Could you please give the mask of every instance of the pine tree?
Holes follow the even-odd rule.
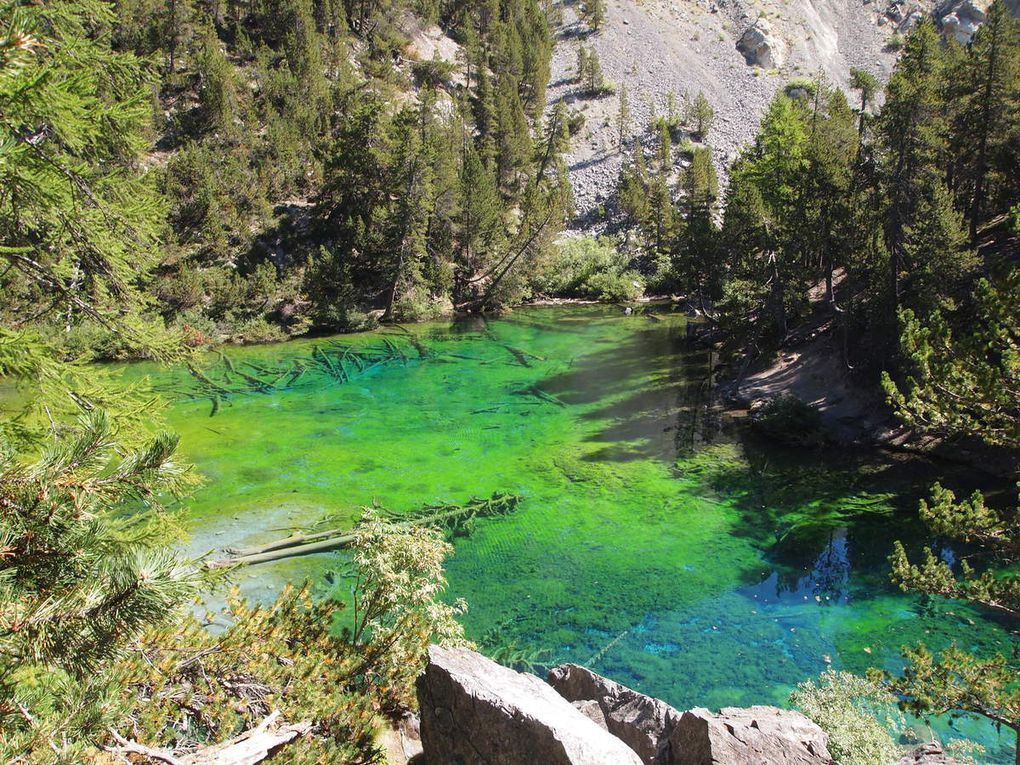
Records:
[[[704,140],[710,131],[715,118],[715,111],[703,93],[699,91],[697,95],[691,103],[685,120],[691,127],[692,133],[697,140]]]
[[[909,310],[901,311],[903,352],[913,366],[903,390],[884,374],[883,385],[903,419],[923,431],[951,438],[977,437],[989,444],[1016,450],[1020,442],[1020,269],[1007,266],[1004,272],[979,282],[976,297],[976,318],[955,329],[939,310],[921,319]],[[911,563],[902,544],[897,543],[890,559],[894,579],[903,589],[969,602],[1015,618],[1020,617],[1020,579],[1014,566],[1020,559],[1020,527],[1017,507],[992,507],[979,491],[960,501],[952,491],[936,483],[930,502],[921,502],[920,517],[936,535],[972,544],[988,567],[981,572],[966,558],[957,569],[927,549],[922,563]],[[919,715],[957,713],[986,718],[1020,735],[1020,690],[1017,686],[1015,656],[980,657],[955,644],[936,657],[922,644],[903,650],[908,665],[900,677],[885,676],[904,707]],[[1020,737],[1015,755],[1020,762]]]
[[[593,33],[597,33],[601,28],[605,22],[606,10],[606,4],[605,0],[584,0],[581,11],[582,17]]]
[[[602,93],[605,88],[605,81],[599,56],[595,50],[591,49],[588,54],[585,82],[588,93],[594,96]]]
[[[532,141],[530,127],[516,87],[509,77],[502,77],[497,85],[496,100],[496,124],[495,128],[496,166],[501,187],[508,190],[515,190],[520,178],[532,156]]]
[[[549,116],[543,148],[537,169],[537,177],[542,178],[549,168],[558,168],[562,162],[562,156],[569,150],[570,142],[567,108],[564,102],[560,99],[556,104]]]
[[[889,254],[889,303],[895,310],[902,302],[902,282],[905,271],[918,265],[908,261],[904,248],[905,232],[916,220],[922,192],[940,177],[947,136],[945,108],[942,91],[943,80],[942,53],[939,35],[931,21],[925,19],[910,33],[887,87],[886,100],[879,122],[879,135],[883,150],[888,203],[885,230],[885,239]]]
[[[672,141],[668,125],[664,121],[660,121],[658,125],[658,141],[656,163],[657,172],[668,177],[672,171],[673,165],[673,158]]]
[[[209,130],[226,134],[234,132],[234,122],[239,116],[239,89],[234,70],[224,54],[215,31],[211,26],[205,26],[197,36],[197,53],[195,57],[195,66],[200,79],[199,92],[199,102],[204,120]]]
[[[966,140],[960,142],[960,149],[965,159],[965,173],[969,194],[969,202],[966,206],[971,238],[976,237],[978,226],[985,220],[989,186],[994,190],[1002,181],[994,158],[1010,151],[1004,147],[1018,128],[1017,111],[1020,107],[1020,22],[1011,18],[1003,0],[996,0],[988,10],[987,19],[978,30],[967,52],[963,79],[968,91],[962,101],[953,131],[959,136],[966,136]],[[953,70],[950,76],[959,77],[959,72]]]
[[[966,275],[977,266],[977,259],[969,245],[962,215],[954,209],[950,192],[940,180],[932,179],[920,190],[914,222],[903,230],[902,250],[905,263],[915,264],[905,279],[905,289],[911,296],[911,305],[920,311],[926,313],[939,307],[944,296],[953,294]]]
[[[133,54],[113,52],[108,39],[90,34],[95,25],[113,25],[114,15],[106,3],[84,1],[20,7],[6,21],[3,43],[8,49],[0,59],[0,242],[0,256],[12,269],[5,286],[5,312],[25,311],[36,320],[59,324],[67,335],[84,321],[105,328],[115,345],[139,354],[170,355],[176,347],[175,340],[155,331],[138,317],[147,302],[141,288],[157,261],[163,206],[153,187],[153,177],[139,170],[139,158],[151,118],[151,72]],[[107,317],[125,315],[116,329]]]
[[[494,175],[484,163],[478,151],[470,143],[466,149],[459,184],[460,213],[458,217],[459,238],[456,279],[458,283],[454,295],[456,303],[462,303],[471,296],[466,284],[491,261],[500,240],[502,209],[498,189]]]
[[[631,161],[625,164],[621,169],[617,187],[617,198],[621,209],[628,218],[632,225],[641,225],[648,215],[648,172],[644,156],[644,151],[640,136],[635,140]]]
[[[842,90],[817,81],[815,88],[809,132],[805,150],[808,165],[804,169],[799,207],[802,219],[804,268],[810,272],[820,270],[825,279],[827,300],[834,305],[833,274],[837,268],[849,269],[854,264],[855,236],[851,230],[852,210],[852,186],[855,166],[859,152],[859,135],[854,124],[854,115]]]
[[[865,131],[869,109],[873,103],[876,95],[881,89],[881,84],[875,76],[863,69],[854,68],[850,69],[850,84],[852,89],[859,92],[860,99],[858,131],[861,140],[864,139]]]
[[[706,309],[706,301],[720,298],[723,274],[719,248],[719,233],[715,223],[716,205],[719,191],[718,180],[712,160],[711,148],[699,147],[693,153],[690,165],[683,171],[680,182],[681,192],[679,203],[679,230],[672,255],[674,272],[680,287],[690,295],[698,299],[702,309]]]
[[[197,592],[202,578],[172,550],[180,532],[170,523],[160,498],[178,496],[192,481],[186,469],[172,460],[178,439],[166,434],[127,451],[117,442],[116,429],[108,415],[95,411],[48,439],[42,458],[32,464],[16,457],[9,442],[0,445],[0,500],[6,510],[0,516],[0,534],[6,553],[0,561],[0,732],[0,751],[54,753],[64,761],[85,761],[81,753],[106,736],[108,727],[125,712],[117,697],[110,666],[146,628],[174,622]],[[136,515],[124,515],[125,507],[135,508]]]
[[[631,115],[626,85],[622,84],[620,89],[617,116],[618,150],[622,152],[624,149],[626,140],[630,133],[631,127]]]
[[[589,50],[585,45],[579,45],[577,54],[576,77],[578,83],[585,84],[588,80],[588,75],[590,56]]]

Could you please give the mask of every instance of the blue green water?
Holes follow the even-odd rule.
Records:
[[[715,408],[707,354],[688,345],[685,318],[668,314],[625,316],[615,307],[524,309],[503,319],[430,324],[357,335],[235,350],[210,357],[200,380],[184,369],[160,371],[133,365],[125,375],[150,373],[172,401],[169,423],[183,435],[183,452],[209,479],[188,507],[195,552],[267,540],[330,515],[342,524],[353,522],[363,506],[377,503],[396,511],[508,491],[524,497],[520,509],[510,517],[480,521],[449,562],[450,597],[467,599],[466,631],[487,650],[540,667],[574,661],[680,707],[785,703],[792,686],[832,666],[861,672],[870,666],[900,667],[899,646],[922,639],[935,649],[955,641],[978,652],[1015,651],[1016,637],[986,615],[956,603],[923,604],[889,585],[886,560],[894,538],[906,541],[914,555],[928,542],[916,521],[916,500],[937,477],[961,488],[976,478],[904,458],[845,450],[796,452],[759,442]],[[287,579],[322,578],[335,559],[324,554],[245,570],[244,588],[251,596],[268,597]],[[958,729],[989,746],[988,762],[1011,761],[1012,735],[962,722]]]

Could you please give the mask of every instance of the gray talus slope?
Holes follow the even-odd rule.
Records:
[[[564,98],[570,107],[586,115],[586,125],[575,138],[569,161],[581,228],[591,227],[598,207],[612,194],[623,157],[617,148],[617,96],[585,97],[575,81],[577,49],[582,44],[592,47],[599,55],[606,78],[627,87],[632,115],[632,135],[646,128],[654,104],[659,115],[667,110],[667,94],[704,93],[718,114],[709,138],[721,166],[752,138],[772,94],[794,76],[813,76],[820,70],[832,81],[846,85],[851,66],[866,69],[885,81],[896,57],[886,44],[898,24],[885,15],[890,5],[847,0],[608,0],[607,21],[599,33],[590,36],[571,8],[567,8],[553,62],[550,102]],[[749,65],[736,43],[759,19],[764,19],[778,43],[773,69]],[[891,17],[905,19],[919,5],[894,7]]]

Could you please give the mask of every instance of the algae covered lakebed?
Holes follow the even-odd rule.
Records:
[[[899,646],[923,640],[935,649],[955,641],[971,650],[1016,654],[1016,639],[1007,626],[959,603],[922,603],[889,584],[886,559],[896,538],[915,552],[928,543],[916,521],[916,501],[936,478],[965,489],[971,477],[912,460],[848,451],[790,451],[759,442],[715,412],[707,353],[688,344],[686,319],[669,313],[624,314],[618,307],[571,307],[522,309],[502,319],[431,323],[355,335],[225,351],[194,371],[130,365],[125,376],[148,374],[172,402],[167,419],[182,436],[182,452],[208,478],[187,509],[194,552],[271,540],[327,516],[351,524],[364,506],[376,504],[397,512],[509,491],[523,498],[515,514],[478,521],[448,563],[449,597],[468,600],[467,634],[492,654],[538,668],[571,660],[681,707],[786,703],[791,687],[831,666],[860,672],[871,666],[900,667]],[[336,556],[327,554],[245,569],[242,587],[253,597],[269,597],[285,580],[309,577],[324,589]],[[979,738],[988,749],[981,761],[1011,761],[1012,734],[962,720],[942,733]]]

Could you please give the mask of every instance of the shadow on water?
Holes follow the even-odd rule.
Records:
[[[537,385],[567,404],[582,408],[579,420],[601,425],[586,441],[605,446],[587,454],[585,459],[594,462],[622,462],[652,459],[672,464],[678,457],[715,440],[720,432],[720,419],[714,408],[715,394],[712,378],[712,352],[695,347],[688,341],[684,323],[647,324],[632,334],[633,342],[608,354],[597,349],[574,360],[568,369],[540,381]]]

